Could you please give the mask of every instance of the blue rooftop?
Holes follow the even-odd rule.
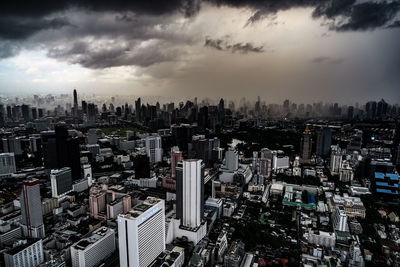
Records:
[[[394,188],[399,188],[399,185],[397,184],[390,185],[386,182],[376,182],[376,185],[379,186]]]
[[[382,179],[382,180],[386,178],[386,177],[391,180],[394,181],[399,181],[399,178],[397,174],[391,173],[387,173],[385,174],[381,172],[375,172],[375,178],[378,179]]]
[[[391,190],[387,189],[378,188],[376,189],[377,193],[382,193],[387,194],[398,195],[399,193],[397,190],[393,192]]]
[[[399,179],[398,175],[396,174],[390,173],[385,175],[388,177],[389,177],[390,180],[394,181],[398,181]]]

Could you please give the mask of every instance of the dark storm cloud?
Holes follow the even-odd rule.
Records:
[[[313,18],[324,18],[331,21],[331,29],[336,31],[365,30],[378,28],[384,26],[392,21],[398,13],[400,1],[396,0],[392,1],[384,1],[378,2],[374,1],[370,1],[359,3],[355,0],[283,0],[279,1],[273,0],[246,0],[242,1],[228,0],[209,0],[209,2],[219,5],[224,5],[236,7],[246,7],[255,10],[254,14],[249,18],[245,26],[252,24],[265,18],[270,14],[274,14],[279,11],[299,7],[314,7]]]
[[[48,53],[50,57],[64,60],[74,64],[79,64],[86,68],[97,69],[101,69],[110,67],[127,66],[133,65],[143,67],[147,67],[151,65],[163,62],[176,60],[183,54],[173,48],[160,47],[162,46],[161,42],[155,42],[144,47],[140,47],[138,42],[128,42],[120,44],[105,44],[99,47],[95,45],[93,47],[92,42],[83,42],[81,41],[73,43],[70,47],[54,48],[50,49]]]
[[[129,0],[115,0],[111,1],[105,0],[98,0],[94,1],[88,0],[48,0],[30,1],[6,0],[0,2],[0,15],[22,16],[33,17],[41,17],[49,14],[66,10],[70,8],[78,8],[101,12],[106,11],[134,11],[139,13],[143,13],[155,15],[160,15],[167,14],[178,11],[182,12],[186,15],[191,15],[199,10],[200,6],[200,0],[170,0],[166,1],[152,0],[135,1]]]
[[[87,0],[66,0],[22,1],[15,0],[11,1],[0,1],[0,38],[7,39],[19,39],[26,38],[42,30],[59,28],[69,23],[64,19],[60,18],[46,19],[53,14],[63,12],[71,8],[102,12],[123,12],[132,11],[140,14],[161,15],[180,12],[187,16],[191,16],[199,11],[200,7],[200,0],[172,0],[166,1],[152,0],[138,1],[116,0],[112,1],[102,0],[91,1]]]
[[[11,57],[17,55],[20,49],[20,48],[16,43],[8,41],[0,41],[0,59]]]
[[[338,27],[336,29],[340,31],[357,30],[363,30],[374,29],[378,27],[382,27],[394,19],[396,15],[399,10],[400,6],[399,2],[368,2],[355,5],[352,7],[351,12],[349,16],[349,21]]]
[[[344,59],[340,58],[335,58],[320,56],[322,57],[316,57],[311,60],[311,63],[322,64],[320,63],[335,64],[339,64],[343,63]]]
[[[221,39],[214,39],[207,37],[203,46],[213,48],[220,51],[229,51],[233,53],[237,53],[236,52],[244,54],[251,53],[259,53],[264,52],[263,46],[255,46],[251,43],[249,42],[243,43],[239,42],[239,43],[230,44],[227,40]]]
[[[122,0],[109,1],[71,0],[15,1],[0,1],[0,59],[15,56],[21,48],[39,46],[48,51],[49,57],[78,64],[88,68],[104,68],[116,66],[132,65],[145,67],[162,62],[178,60],[192,44],[201,42],[203,37],[195,34],[182,32],[179,25],[175,25],[178,16],[191,17],[198,13],[202,3],[206,2],[215,6],[228,6],[236,8],[248,8],[254,11],[245,26],[267,18],[275,19],[278,11],[298,7],[314,7],[313,18],[324,18],[324,24],[337,31],[366,30],[381,27],[399,27],[399,22],[395,21],[399,8],[399,0],[391,2],[374,2],[370,1],[359,3],[354,0],[197,0],[171,0],[167,1],[153,0],[134,1]],[[264,46],[256,46],[250,42],[230,42],[227,38],[219,39],[206,38],[204,46],[218,50],[244,54],[265,52]]]
[[[24,39],[42,30],[53,29],[58,29],[64,26],[69,25],[68,21],[64,18],[45,19],[39,18],[39,19],[20,17],[2,16],[4,17],[0,17],[0,37],[4,39],[13,40]]]
[[[314,18],[322,17],[332,21],[329,24],[331,29],[338,31],[350,31],[367,30],[382,27],[388,24],[393,25],[392,22],[395,18],[400,8],[400,2],[397,1],[389,2],[384,1],[380,2],[368,2],[358,3],[354,0],[332,0],[320,5],[314,10],[313,15]]]
[[[386,27],[388,28],[395,28],[400,27],[400,20],[396,20],[398,21],[395,21],[391,24]]]

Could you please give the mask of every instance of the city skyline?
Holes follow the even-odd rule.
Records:
[[[160,4],[156,1],[128,3],[119,0],[111,5],[106,2],[94,6],[90,3],[70,1],[49,5],[27,5],[22,8],[18,5],[7,1],[1,4],[3,16],[0,23],[9,27],[0,27],[0,86],[2,94],[29,93],[66,93],[75,88],[88,94],[104,95],[111,91],[116,94],[125,95],[223,97],[230,96],[235,98],[260,96],[276,103],[288,98],[298,102],[305,102],[309,99],[337,102],[366,102],[371,99],[389,99],[399,103],[398,84],[399,60],[397,50],[400,45],[398,15],[399,5],[397,1],[311,1],[241,1],[175,1]]]

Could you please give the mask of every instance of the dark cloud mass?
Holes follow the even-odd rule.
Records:
[[[341,58],[334,58],[322,56],[320,57],[316,57],[311,60],[312,63],[321,64],[321,63],[334,64],[339,64],[343,62],[345,60]]]
[[[392,28],[400,26],[398,18],[400,0],[386,1],[363,0],[362,2],[354,0],[173,0],[166,1],[154,0],[133,1],[123,0],[108,1],[104,0],[93,1],[89,0],[53,0],[31,1],[5,0],[0,2],[0,59],[15,56],[23,47],[39,45],[47,50],[50,57],[94,69],[128,65],[145,67],[162,62],[178,60],[186,53],[185,49],[195,42],[195,37],[185,35],[171,18],[172,16],[189,18],[194,17],[205,3],[217,7],[225,6],[251,9],[252,14],[244,26],[249,26],[266,18],[273,18],[278,11],[301,7],[313,8],[312,18],[325,20],[323,25],[329,25],[329,30],[340,31],[360,31],[379,28]],[[255,46],[251,41],[239,42],[231,42],[226,39],[206,38],[204,46],[218,50],[243,54],[264,52],[264,46]],[[198,44],[203,40],[203,36],[197,36]]]
[[[36,19],[32,18],[3,16],[4,17],[0,17],[0,32],[3,39],[9,40],[13,40],[24,39],[34,34],[39,31],[43,30],[52,29],[58,29],[64,26],[69,25],[68,21],[64,18],[45,19],[43,18]]]
[[[229,51],[233,53],[237,53],[236,52],[245,54],[248,53],[259,53],[264,52],[263,46],[255,46],[251,43],[250,42],[242,43],[238,43],[230,44],[227,40],[219,39],[214,39],[207,37],[203,46],[213,48],[220,51]]]

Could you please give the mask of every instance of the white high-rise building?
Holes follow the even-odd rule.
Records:
[[[332,175],[335,175],[339,173],[339,169],[341,168],[342,164],[342,153],[340,148],[338,147],[332,147],[332,151],[330,161],[330,171]]]
[[[335,210],[332,214],[332,221],[333,229],[337,231],[348,232],[347,215],[343,206],[336,206]]]
[[[148,197],[143,203],[136,206],[130,211],[127,214],[118,216],[119,254],[121,267],[146,267],[165,250],[165,211],[164,200],[152,197]]]
[[[201,224],[204,214],[204,165],[202,164],[202,160],[194,159],[189,159],[179,162],[176,168],[177,178],[177,208],[176,206],[177,214],[177,218],[181,219],[181,224],[186,227],[196,228]]]
[[[230,171],[234,171],[238,170],[238,162],[239,158],[237,150],[233,148],[230,148],[226,151],[225,156],[225,167]]]
[[[83,166],[83,179],[87,179],[88,186],[91,187],[92,183],[93,183],[92,174],[92,169],[90,164],[86,164],[84,165]]]
[[[16,172],[16,165],[14,155],[14,153],[0,153],[0,178],[12,176],[10,175]]]
[[[4,253],[5,267],[34,267],[40,265],[44,260],[42,240],[40,239],[30,239],[28,240],[21,240],[16,243],[14,248]]]
[[[162,160],[162,156],[163,152],[161,142],[161,137],[159,136],[149,136],[145,138],[145,145],[147,156],[149,157],[150,163],[155,164],[153,163],[161,162]]]
[[[342,182],[350,182],[352,181],[354,177],[354,173],[352,168],[350,166],[347,161],[343,161],[342,166],[343,167],[339,168],[339,180]]]
[[[60,196],[72,191],[72,179],[71,168],[67,167],[64,167],[64,168],[56,170],[52,170],[51,175],[50,173],[51,186],[52,196],[53,198],[57,198]]]
[[[91,267],[96,266],[111,255],[115,251],[116,247],[115,242],[115,233],[112,229],[105,227],[101,227],[92,233],[90,236],[80,240],[71,246],[71,255],[72,267]]]

